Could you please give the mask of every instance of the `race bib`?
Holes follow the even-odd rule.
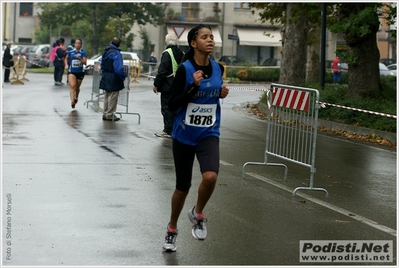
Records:
[[[189,103],[187,107],[186,115],[185,120],[185,124],[190,126],[203,127],[209,127],[214,125],[216,121],[216,113],[217,105],[215,104],[203,104]]]
[[[72,61],[72,68],[78,68],[82,67],[82,62],[80,60],[74,59]]]

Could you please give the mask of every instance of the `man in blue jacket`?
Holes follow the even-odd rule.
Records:
[[[123,66],[123,61],[121,53],[119,48],[121,41],[119,37],[114,37],[109,46],[105,48],[104,52],[102,54],[101,64],[101,68],[102,76],[100,82],[100,89],[104,90],[104,104],[103,115],[102,119],[108,121],[117,121],[121,119],[115,116],[115,112],[117,108],[117,103],[120,90],[124,89],[124,81],[126,77]]]

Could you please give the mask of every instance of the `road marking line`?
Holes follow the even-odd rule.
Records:
[[[220,160],[220,162],[219,160],[220,164],[227,166],[232,166],[234,165],[227,162]]]
[[[356,214],[344,209],[326,202],[319,199],[306,194],[297,192],[296,195],[306,199],[312,202],[327,208],[336,212],[364,223],[374,228],[396,237],[396,230],[380,224],[374,221],[364,217]],[[291,193],[294,191],[289,187],[259,175],[251,172],[247,172],[246,174],[255,178],[263,181],[281,189]]]

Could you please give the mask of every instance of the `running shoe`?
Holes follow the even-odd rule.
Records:
[[[177,248],[175,244],[176,243],[176,239],[178,234],[178,230],[175,231],[177,232],[169,232],[167,227],[167,229],[163,246],[163,251],[168,252],[175,252]]]
[[[161,133],[156,133],[154,134],[158,137],[163,137],[169,138],[173,137],[169,134],[165,132],[159,132]]]
[[[71,102],[71,107],[74,108],[75,108],[75,102]]]
[[[192,230],[192,234],[194,237],[195,238],[199,240],[203,240],[206,238],[207,234],[207,229],[205,224],[206,220],[203,215],[200,217],[194,215],[195,205],[193,208],[189,210],[188,215],[189,219],[193,225]]]

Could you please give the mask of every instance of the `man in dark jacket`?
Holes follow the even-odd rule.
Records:
[[[126,77],[123,66],[123,61],[121,53],[119,48],[121,41],[118,37],[114,37],[110,45],[106,48],[102,54],[101,65],[101,70],[102,74],[100,82],[100,89],[104,90],[104,104],[103,115],[102,119],[108,121],[117,121],[121,119],[115,116],[115,112],[117,108],[117,103],[120,90],[124,89],[124,81]]]
[[[173,82],[174,78],[177,68],[181,61],[185,53],[178,48],[177,43],[178,37],[172,33],[165,36],[165,40],[167,47],[162,53],[161,60],[156,77],[153,84],[153,89],[154,93],[161,92],[161,113],[163,116],[164,128],[162,132],[154,134],[159,137],[171,137],[171,136],[175,114],[175,112],[171,112],[168,107],[168,103],[170,96],[170,88]]]
[[[11,43],[10,41],[8,44],[7,42],[6,48],[4,52],[3,59],[3,65],[5,68],[4,77],[4,81],[5,83],[9,83],[10,82],[9,78],[10,74],[10,67],[14,66],[13,57],[11,54],[11,49],[10,51]]]
[[[60,86],[61,86],[65,83],[62,83],[62,79],[64,71],[65,66],[64,59],[67,55],[67,51],[64,45],[65,39],[61,37],[57,42],[59,46],[56,50],[55,54],[54,67],[54,71],[55,85]]]

